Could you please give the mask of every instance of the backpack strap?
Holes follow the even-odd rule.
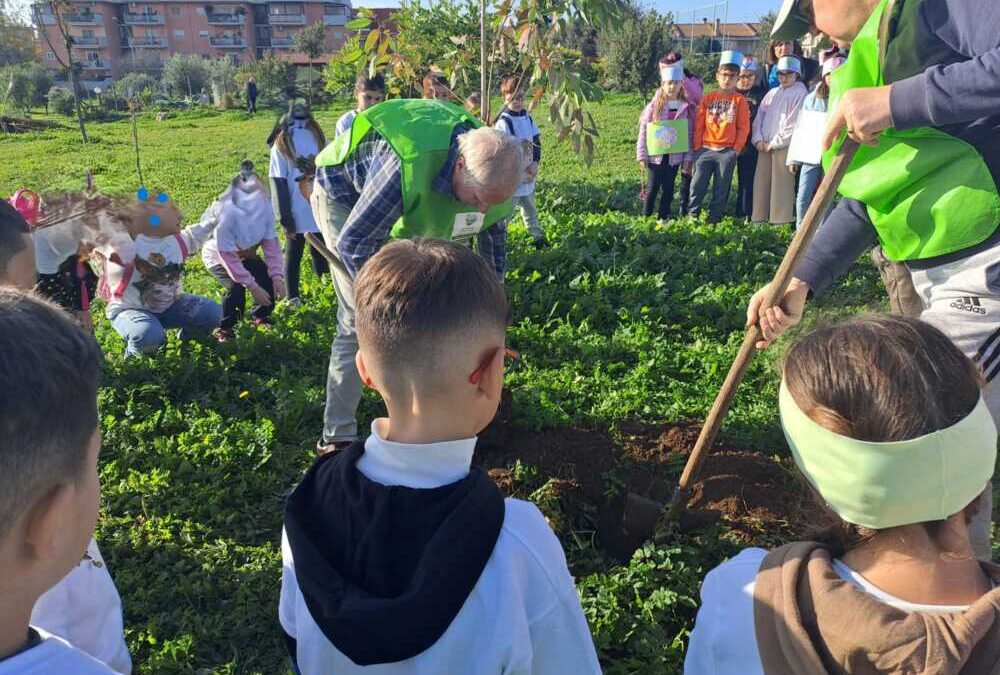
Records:
[[[188,246],[180,232],[173,235],[180,249],[183,259],[186,260],[189,255],[189,250]]]

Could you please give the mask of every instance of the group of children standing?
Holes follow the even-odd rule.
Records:
[[[720,222],[729,199],[733,176],[737,174],[736,217],[775,224],[800,223],[822,177],[822,166],[789,160],[788,152],[801,110],[825,112],[829,88],[829,75],[845,60],[838,52],[823,62],[822,78],[810,93],[803,81],[807,61],[793,54],[791,44],[771,45],[775,61],[767,79],[763,76],[758,60],[735,51],[724,51],[715,77],[719,88],[703,96],[700,83],[696,87],[679,54],[671,53],[659,60],[660,86],[640,117],[636,156],[646,173],[643,200],[644,215],[664,221],[670,217],[677,172],[682,174],[679,215],[700,216],[711,182],[713,186],[708,211],[708,223]],[[772,74],[775,84],[767,89]]]

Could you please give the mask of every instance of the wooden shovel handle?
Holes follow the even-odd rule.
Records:
[[[737,390],[756,351],[756,343],[762,339],[762,330],[756,324],[747,330],[746,336],[708,415],[675,490],[670,505],[669,517],[676,517],[684,509],[691,485],[695,479],[708,451],[714,444],[720,428]],[[769,293],[761,306],[770,307],[779,304],[785,293],[796,268],[834,199],[838,188],[851,163],[859,146],[848,137],[840,148],[822,182],[771,283]]]

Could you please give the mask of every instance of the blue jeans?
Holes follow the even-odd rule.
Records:
[[[708,189],[709,179],[713,181],[713,191],[709,211],[709,222],[718,222],[722,217],[731,188],[733,174],[735,170],[738,156],[734,149],[730,148],[716,151],[705,147],[699,153],[695,162],[692,190],[688,213],[695,218],[699,216]]]
[[[824,175],[823,169],[822,165],[802,164],[800,170],[799,183],[796,202],[796,230],[800,226]]]
[[[140,309],[124,309],[112,316],[111,322],[116,332],[126,340],[125,356],[153,353],[166,342],[166,330],[172,328],[181,328],[181,339],[188,339],[194,335],[209,333],[220,324],[222,317],[222,308],[217,302],[203,297],[183,293],[172,305],[163,312],[155,313]]]

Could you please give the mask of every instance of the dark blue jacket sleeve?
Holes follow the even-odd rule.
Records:
[[[930,67],[924,73],[893,83],[891,91],[891,110],[895,128],[903,130],[923,126],[939,126],[967,122],[996,114],[1000,107],[1000,2],[976,0],[937,0],[922,3],[921,14],[929,29],[959,54],[966,56],[969,60]]]
[[[864,205],[854,200],[842,199],[823,223],[810,244],[803,259],[795,270],[795,277],[809,284],[812,294],[818,295],[837,279],[846,273],[862,253],[876,242],[876,232]]]

